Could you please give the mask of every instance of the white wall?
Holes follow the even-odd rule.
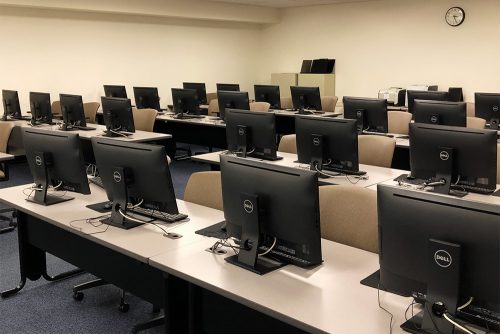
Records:
[[[500,92],[500,21],[498,17],[500,10],[500,1],[496,0],[383,0],[357,3],[286,9],[283,14],[281,23],[269,26],[263,30],[262,63],[260,70],[260,81],[270,81],[270,72],[295,72],[300,70],[302,59],[327,58],[336,58],[336,95],[340,97],[344,95],[367,96],[375,97],[379,89],[394,86],[405,87],[410,84],[421,83],[439,84],[440,89],[446,90],[451,86],[464,87],[466,100],[472,101],[474,91]],[[447,25],[444,20],[445,11],[451,6],[462,6],[466,12],[466,18],[461,26],[454,28]]]
[[[249,89],[256,80],[257,54],[253,46],[259,41],[260,31],[255,25],[220,23],[158,20],[151,24],[132,19],[128,22],[120,22],[121,17],[88,14],[68,15],[64,19],[57,14],[41,11],[34,14],[23,10],[9,11],[7,16],[0,8],[0,29],[3,37],[0,46],[0,88],[18,90],[23,110],[29,107],[28,91],[50,92],[52,100],[58,99],[58,93],[82,94],[85,101],[98,101],[103,92],[102,84],[126,84],[129,96],[133,97],[132,86],[153,86],[159,88],[162,107],[171,101],[170,87],[181,87],[183,81],[198,81],[207,83],[207,91],[215,91],[215,82],[236,82],[241,84],[243,89]]]

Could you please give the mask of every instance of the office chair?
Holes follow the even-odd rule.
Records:
[[[388,116],[388,132],[397,134],[408,135],[409,133],[409,125],[412,119],[412,114],[408,112],[400,111],[388,111],[387,118]]]
[[[217,116],[217,113],[219,113],[219,106],[218,101],[217,99],[214,99],[210,100],[208,108],[208,116]]]
[[[292,99],[291,97],[282,97],[280,98],[281,108],[284,109],[291,109],[293,108],[293,104]]]
[[[471,102],[466,102],[466,115],[469,117],[475,117],[475,103]]]
[[[0,209],[0,221],[6,221],[9,223],[7,227],[0,228],[0,234],[10,232],[14,230],[17,224],[14,222],[15,216],[15,210],[11,208],[7,208],[5,209]],[[5,153],[7,152],[7,147],[11,132],[14,126],[13,122],[0,122],[0,152]],[[8,165],[5,163],[0,163],[0,182],[9,180],[9,174]],[[11,215],[3,215],[8,213]]]
[[[51,109],[53,116],[62,116],[62,111],[60,101],[53,101],[51,105]]]
[[[218,99],[217,94],[216,92],[206,93],[207,99],[207,103],[210,104],[210,100],[211,101],[215,99],[216,100]]]
[[[320,214],[321,234],[323,238],[340,243],[375,253],[378,253],[378,229],[377,206],[377,196],[376,191],[360,187],[333,185],[319,187]]]
[[[281,137],[281,139],[279,143],[278,150],[280,152],[290,153],[297,154],[296,135],[294,134],[288,134],[290,135],[285,135]]]
[[[221,175],[220,171],[207,171],[205,172],[198,172],[191,174],[186,186],[184,194],[184,201],[185,201],[201,205],[220,210],[223,210],[221,180]]]
[[[469,117],[468,115],[466,122],[466,126],[467,128],[480,129],[484,129],[486,125],[486,120],[481,118],[475,117]]]
[[[334,112],[338,99],[338,97],[336,96],[324,96],[322,97],[321,98],[321,103],[323,111],[328,112]]]
[[[83,103],[84,112],[86,120],[90,123],[96,123],[96,118],[97,110],[99,109],[100,105],[100,103],[96,102],[85,102],[87,103]]]
[[[270,104],[266,102],[252,102],[248,105],[250,106],[250,111],[259,112],[268,112],[270,108]]]
[[[134,124],[135,129],[144,131],[153,132],[155,122],[158,111],[154,109],[142,109],[132,108]]]
[[[358,156],[360,164],[364,164],[390,168],[391,166],[396,143],[394,138],[384,136],[374,135],[360,135],[358,138]]]

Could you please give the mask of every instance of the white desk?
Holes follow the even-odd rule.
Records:
[[[359,169],[367,172],[368,180],[359,180],[359,181],[352,176],[347,177],[343,176],[327,178],[321,178],[320,181],[326,183],[342,185],[352,185],[360,187],[368,187],[389,180],[391,180],[402,174],[410,172],[404,170],[394,169],[375,166],[360,164]],[[297,155],[283,152],[277,152],[277,155],[283,157],[281,160],[273,161],[251,158],[246,158],[248,159],[280,166],[284,166],[296,168],[309,169],[309,165],[305,164],[297,163]],[[207,163],[217,167],[220,163],[220,156],[221,152],[213,152],[210,153],[192,156],[191,159],[194,161]],[[349,179],[354,182],[353,183],[349,182]]]
[[[0,162],[2,162],[14,159],[16,157],[13,155],[9,154],[0,152]]]

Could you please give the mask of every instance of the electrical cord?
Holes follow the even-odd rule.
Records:
[[[468,334],[477,334],[464,326],[460,324],[452,318],[453,318],[450,313],[446,312],[443,314],[443,318],[453,325],[457,328]]]
[[[343,176],[352,184],[357,184],[359,181],[364,180],[368,180],[368,176],[364,175],[357,176],[352,176],[356,181],[351,180],[350,175],[341,173],[332,174],[323,172],[321,169],[320,171],[317,164],[314,165],[316,172],[317,172],[322,175],[329,177],[334,177]]]
[[[258,256],[263,256],[267,254],[272,251],[273,248],[275,247],[277,239],[278,238],[274,237],[274,240],[272,245],[267,250],[262,253],[259,253]]]
[[[103,215],[95,217],[88,218],[75,220],[70,221],[69,224],[71,228],[76,229],[80,232],[81,232],[85,235],[91,235],[103,233],[107,231],[110,225],[106,224],[105,224],[100,220],[111,217],[108,213],[107,215]],[[102,226],[102,225],[106,225],[106,228],[102,230],[96,232],[88,233],[83,233],[83,227],[79,227],[74,225],[74,223],[79,222],[82,221],[96,228]]]
[[[380,296],[380,281],[377,285],[377,292],[378,304],[379,308],[380,308],[385,311],[389,316],[390,314],[389,332],[391,334],[392,334],[392,326],[394,315],[389,311],[381,305]]]

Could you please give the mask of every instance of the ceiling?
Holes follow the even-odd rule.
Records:
[[[375,1],[373,0],[207,0],[205,1],[220,2],[231,3],[251,5],[262,6],[266,7],[281,8],[293,7],[306,6],[319,5],[340,3],[353,2],[358,2]]]

